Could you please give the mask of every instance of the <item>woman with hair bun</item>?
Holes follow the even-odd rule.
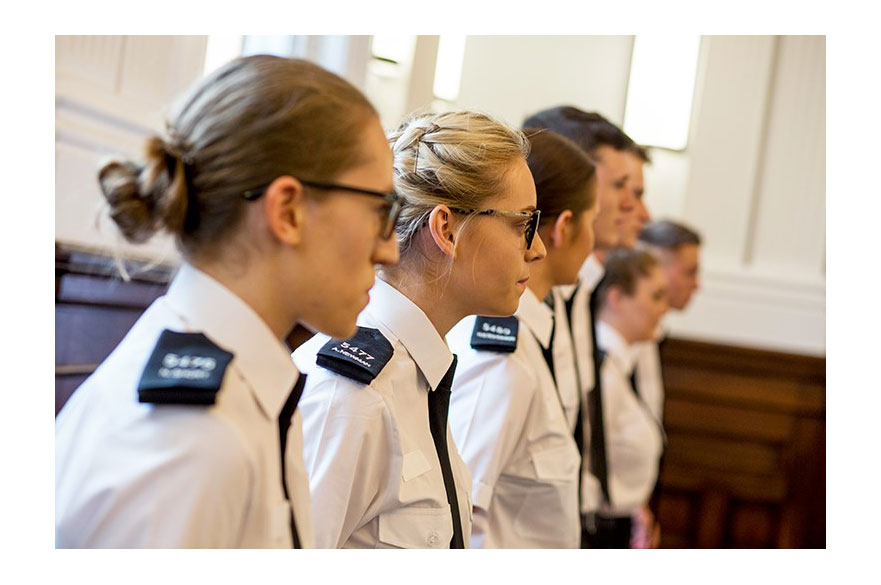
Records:
[[[167,293],[151,305],[105,362],[84,382],[56,418],[55,521],[57,547],[309,547],[314,542],[302,448],[301,417],[296,407],[305,380],[292,363],[284,339],[298,321],[331,335],[348,337],[374,283],[374,265],[397,262],[397,243],[391,236],[400,205],[392,185],[392,157],[374,109],[359,91],[342,79],[306,61],[261,55],[235,59],[199,83],[183,98],[168,124],[168,136],[148,139],[143,163],[113,161],[100,169],[99,180],[113,219],[129,242],[144,242],[160,230],[174,235],[184,260]]]
[[[515,311],[530,274],[530,264],[546,254],[536,230],[539,218],[532,178],[525,159],[529,147],[522,133],[479,113],[451,112],[413,117],[389,135],[394,157],[395,190],[406,200],[396,229],[402,257],[398,266],[382,266],[368,306],[359,319],[358,334],[346,341],[319,335],[293,352],[297,365],[310,375],[301,403],[304,420],[305,451],[318,546],[330,548],[468,548],[471,524],[470,476],[448,431],[447,414],[456,360],[443,338],[454,324],[469,314],[509,315]]]
[[[457,324],[447,336],[450,346],[459,356],[459,374],[453,388],[450,415],[453,436],[473,476],[474,519],[471,544],[484,548],[578,548],[580,540],[579,494],[580,454],[573,432],[576,413],[569,406],[577,401],[577,379],[571,344],[558,349],[555,343],[555,330],[565,329],[564,339],[569,336],[565,322],[556,323],[554,309],[543,302],[554,286],[576,283],[579,269],[594,247],[593,224],[597,213],[595,167],[575,143],[550,131],[525,129],[531,143],[528,164],[534,178],[541,221],[538,231],[547,247],[547,257],[532,266],[529,282],[516,313],[509,318],[470,317]],[[571,374],[563,380],[564,370]]]

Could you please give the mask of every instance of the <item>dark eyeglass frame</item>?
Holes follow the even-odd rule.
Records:
[[[476,209],[465,209],[449,207],[450,210],[456,213],[470,215],[468,214],[495,216],[518,218],[528,218],[529,222],[524,233],[526,244],[526,250],[530,249],[539,225],[541,212],[537,209],[532,211],[512,211],[489,209],[484,210]]]
[[[301,184],[317,189],[326,190],[334,190],[375,197],[384,199],[388,205],[388,212],[384,219],[380,235],[382,239],[387,240],[391,237],[395,230],[396,224],[406,200],[393,191],[379,191],[358,187],[333,183],[329,183],[298,179]],[[242,196],[248,201],[255,201],[263,195],[268,187],[268,185],[257,189],[245,191]]]

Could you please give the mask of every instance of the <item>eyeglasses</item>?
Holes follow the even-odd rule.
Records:
[[[397,221],[404,205],[405,199],[392,191],[387,192],[331,183],[318,182],[298,179],[301,184],[317,189],[341,191],[381,198],[387,202],[383,207],[386,211],[383,217],[380,233],[382,239],[389,239],[394,232]],[[249,201],[255,201],[263,195],[269,185],[257,189],[245,191],[242,196]]]
[[[471,209],[463,209],[450,207],[450,210],[456,213],[465,214],[485,215],[528,219],[524,232],[526,244],[526,250],[530,249],[538,227],[540,218],[540,210],[516,212],[517,211],[509,211],[489,209],[485,210]]]

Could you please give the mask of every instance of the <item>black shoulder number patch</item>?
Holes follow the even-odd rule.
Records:
[[[324,345],[315,357],[317,365],[341,375],[365,384],[370,384],[392,357],[394,351],[392,346],[379,330],[365,327],[358,327],[355,336],[346,340],[331,340]]]
[[[179,333],[167,329],[162,332],[142,374],[138,387],[139,402],[159,404],[206,405],[214,404],[216,395],[221,386],[225,371],[234,355],[222,349],[201,333]]]
[[[519,321],[515,316],[505,317],[497,317],[477,316],[470,343],[472,348],[479,350],[485,350],[503,353],[512,353],[516,350]]]

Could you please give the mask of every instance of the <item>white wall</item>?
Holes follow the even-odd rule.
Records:
[[[633,38],[628,36],[468,36],[466,43],[458,105],[488,112],[518,127],[527,116],[551,105],[566,104],[599,112],[618,124],[622,120]]]
[[[110,156],[138,157],[146,136],[164,129],[164,110],[174,97],[201,75],[207,37],[189,36],[56,36],[55,41],[56,75],[55,143],[56,211],[56,241],[87,248],[118,249],[128,256],[175,260],[177,255],[169,238],[158,237],[147,245],[135,247],[123,243],[115,228],[101,211],[104,203],[97,184],[97,171],[102,160]]]
[[[694,225],[705,235],[703,290],[686,313],[670,317],[674,331],[683,336],[821,355],[825,354],[825,37],[783,37],[705,37],[692,137],[687,154],[690,159],[681,219]]]

